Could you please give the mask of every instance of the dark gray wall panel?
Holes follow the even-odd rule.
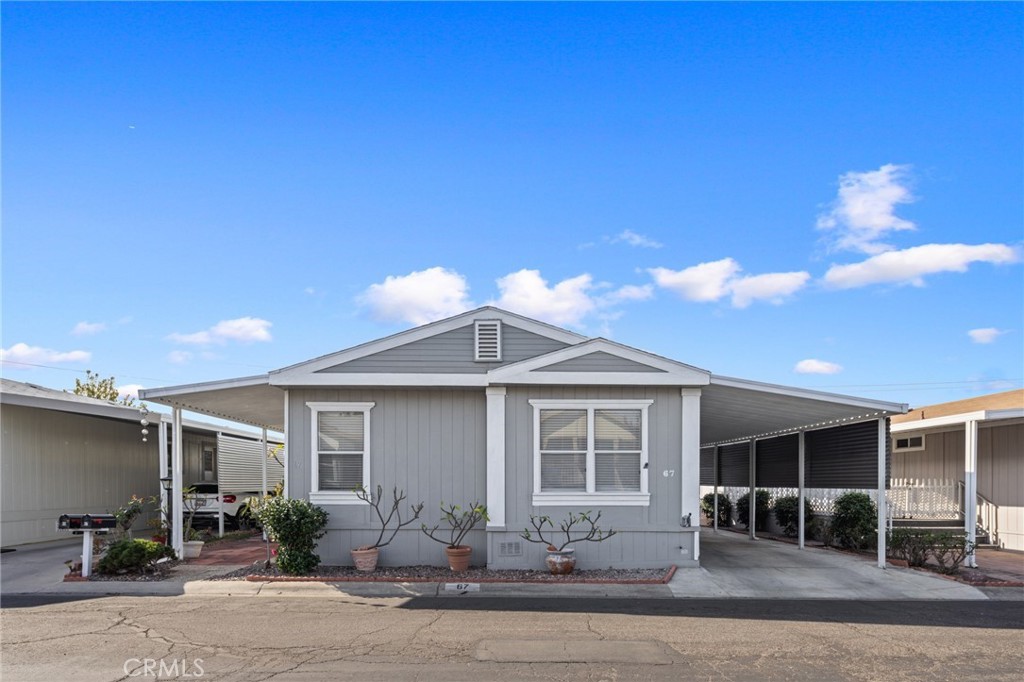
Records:
[[[744,442],[721,446],[719,452],[720,478],[720,486],[749,486],[749,442]]]
[[[716,485],[715,477],[714,454],[714,447],[700,449],[700,485]]]
[[[820,488],[877,489],[877,470],[878,426],[875,420],[864,422],[809,432],[805,433],[805,453],[806,463],[805,482],[807,487]],[[888,420],[886,424],[886,479],[888,483],[891,454]]]
[[[756,483],[758,487],[796,487],[798,483],[798,434],[789,435],[758,441],[757,446],[755,463],[756,467]]]

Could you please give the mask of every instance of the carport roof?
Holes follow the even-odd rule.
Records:
[[[772,436],[804,429],[812,429],[906,412],[908,405],[713,375],[708,385],[701,387],[701,445],[705,446]],[[169,406],[279,431],[284,431],[285,393],[281,388],[270,385],[269,374],[243,378],[152,389],[140,390],[140,398]]]

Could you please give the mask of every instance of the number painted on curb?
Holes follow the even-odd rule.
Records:
[[[480,583],[445,583],[445,591],[452,591],[461,593],[470,592],[480,592]]]

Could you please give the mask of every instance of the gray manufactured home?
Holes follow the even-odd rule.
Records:
[[[699,564],[699,499],[702,447],[775,437],[830,426],[871,422],[879,435],[872,453],[871,486],[884,488],[887,416],[907,410],[904,405],[721,377],[695,367],[600,338],[591,338],[492,307],[485,307],[259,376],[143,391],[145,399],[171,406],[178,416],[182,410],[205,412],[286,433],[286,495],[310,500],[329,511],[329,529],[318,550],[326,564],[350,564],[349,550],[372,539],[371,510],[352,492],[357,486],[405,489],[410,501],[424,501],[427,525],[438,523],[440,503],[486,503],[491,520],[472,534],[473,562],[496,568],[541,567],[544,548],[519,538],[533,514],[560,519],[570,512],[601,511],[601,525],[619,533],[605,542],[577,546],[580,568],[694,566]],[[383,565],[445,564],[440,547],[417,530],[406,530],[380,555]]]

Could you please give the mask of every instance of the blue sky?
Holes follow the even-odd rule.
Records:
[[[258,374],[488,303],[657,353],[728,375],[925,405],[1020,386],[1024,377],[1024,189],[1024,8],[1019,4],[180,4],[3,3],[2,12],[3,375],[62,389],[91,369],[124,385],[151,387]]]

